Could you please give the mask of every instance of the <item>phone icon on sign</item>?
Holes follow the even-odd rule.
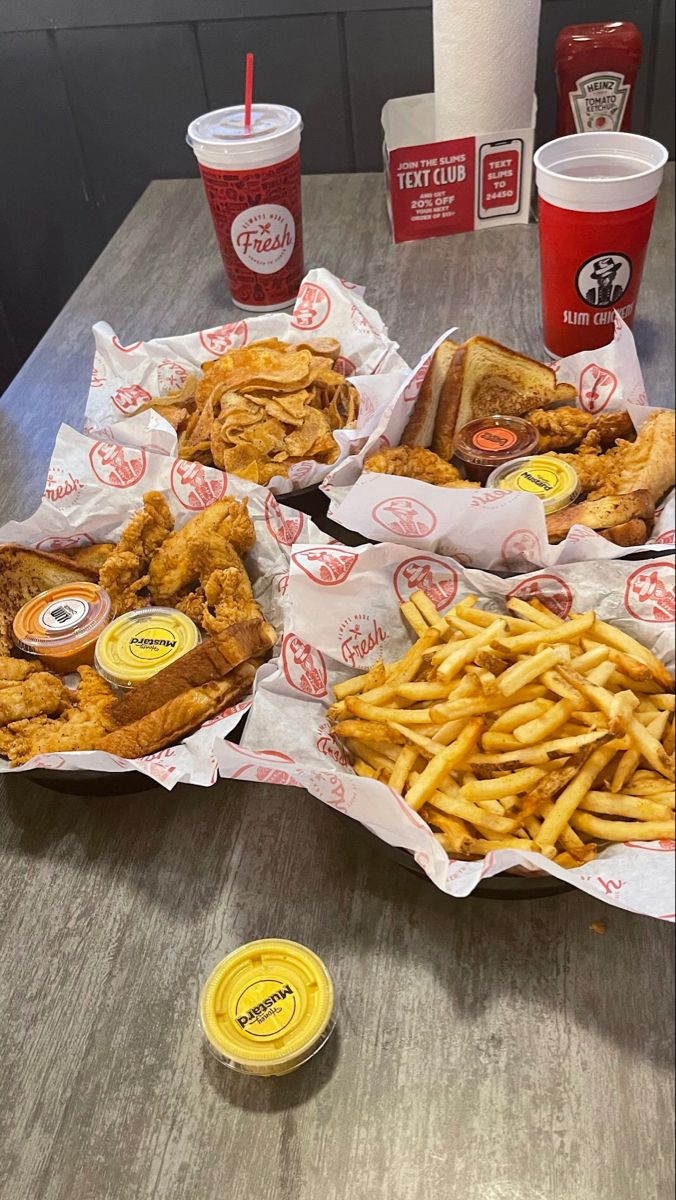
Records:
[[[481,145],[479,160],[478,189],[478,217],[483,220],[499,216],[514,215],[519,211],[521,204],[521,181],[523,154],[523,139],[516,138]]]

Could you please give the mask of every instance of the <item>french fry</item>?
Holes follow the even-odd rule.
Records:
[[[396,695],[415,702],[421,702],[425,700],[435,700],[448,698],[450,686],[446,683],[438,683],[433,681],[423,682],[418,681],[399,684],[396,688]]]
[[[503,732],[508,733],[518,726],[540,715],[550,707],[552,702],[544,698],[515,705],[499,715],[495,720],[490,731],[494,733]]]
[[[673,819],[673,813],[668,805],[663,805],[649,799],[622,794],[610,794],[606,792],[591,790],[578,807],[578,811],[589,812],[595,814],[617,816],[641,821],[664,820]]]
[[[518,635],[501,638],[498,645],[507,648],[511,654],[528,653],[541,645],[572,641],[577,639],[594,625],[595,614],[590,611],[550,629],[543,629]]]
[[[510,696],[517,692],[530,683],[563,659],[562,647],[557,646],[545,648],[533,655],[517,661],[500,675],[497,684],[498,689],[504,696]]]
[[[673,757],[675,748],[675,726],[673,718],[668,726],[663,739],[663,750],[669,755]]]
[[[344,681],[335,685],[334,689],[334,697],[339,701],[350,695],[355,695],[384,683],[386,676],[384,663],[380,660],[364,674]]]
[[[454,647],[451,653],[443,661],[438,669],[438,675],[444,679],[451,679],[458,674],[467,663],[471,662],[476,652],[485,646],[493,643],[505,629],[505,622],[497,619],[491,626]]]
[[[439,629],[442,634],[450,632],[449,627],[432,602],[422,590],[416,590],[411,596],[411,601],[418,610],[428,625]]]
[[[344,739],[355,739],[365,743],[378,743],[391,741],[403,743],[404,739],[401,735],[395,735],[384,722],[373,722],[360,719],[348,719],[334,725],[334,733]]]
[[[378,779],[379,777],[379,771],[371,766],[359,757],[355,756],[352,763],[355,773],[360,776],[369,778]]]
[[[500,675],[508,666],[507,661],[495,653],[488,647],[479,651],[476,655],[474,661],[480,668],[488,670],[496,677]]]
[[[559,795],[550,811],[545,818],[539,836],[539,843],[543,849],[548,851],[555,847],[564,827],[571,823],[571,818],[597,778],[610,762],[617,751],[617,744],[615,740],[610,741],[594,750],[575,777]]]
[[[596,619],[592,628],[591,635],[593,639],[606,645],[613,649],[623,652],[648,664],[656,681],[662,681],[662,690],[668,692],[674,692],[674,681],[673,677],[664,665],[649,649],[643,646],[629,635],[601,620]]]
[[[517,819],[521,825],[529,816],[538,814],[548,802],[554,801],[560,793],[575,777],[592,753],[592,748],[586,747],[536,783],[535,787],[530,790],[523,796]]]
[[[673,819],[653,821],[637,821],[607,820],[579,810],[571,818],[571,824],[582,833],[609,842],[673,840],[676,836],[676,826]]]
[[[593,647],[578,656],[574,662],[575,670],[583,674],[585,674],[609,659],[610,651],[608,647],[601,645],[594,645]]]
[[[461,790],[462,798],[473,802],[477,802],[485,799],[500,799],[506,796],[527,791],[537,783],[543,776],[545,772],[540,768],[534,767],[529,767],[514,771],[508,775],[490,779],[470,781],[464,784]]]
[[[461,819],[438,811],[430,806],[425,806],[423,813],[425,819],[430,825],[435,826],[445,834],[444,847],[452,853],[465,855],[469,853],[472,840],[472,835],[469,831],[466,824]]]
[[[507,606],[509,610],[538,627],[549,629],[555,628],[561,624],[561,620],[548,610],[536,607],[533,603],[527,602],[515,597],[507,599]]]
[[[510,733],[505,733],[489,731],[483,734],[481,742],[483,750],[487,752],[491,751],[496,752],[508,752],[519,747],[519,741]]]
[[[483,728],[483,722],[479,717],[469,722],[457,739],[448,746],[443,748],[429,763],[418,779],[406,794],[406,800],[411,807],[418,810],[437,788],[439,783],[455,768],[462,765],[471,754],[479,739]]]
[[[472,756],[470,763],[474,769],[483,771],[487,768],[503,771],[530,765],[545,764],[553,760],[576,753],[586,746],[591,746],[607,736],[606,731],[593,731],[569,737],[556,739],[531,746],[525,746],[519,750],[496,754],[479,753]]]
[[[513,697],[509,698],[498,695],[487,697],[456,700],[452,698],[446,703],[434,706],[430,711],[432,720],[439,721],[470,718],[474,715],[483,715],[510,707],[512,702],[521,703],[540,698],[546,689],[538,685],[529,685]]]
[[[563,699],[556,703],[544,714],[514,729],[514,737],[523,745],[531,745],[549,739],[568,719],[575,709],[581,705],[582,701],[580,697],[578,700],[570,699]]]
[[[346,702],[349,711],[356,716],[368,721],[389,723],[394,722],[405,725],[412,724],[430,724],[430,712],[426,709],[383,707],[369,703],[358,697],[349,697]]]
[[[418,636],[422,636],[428,627],[426,622],[412,601],[408,601],[401,604],[400,609],[403,616],[414,631]]]
[[[659,693],[650,697],[652,702],[658,710],[663,710],[673,714],[676,706],[676,697],[672,694]]]
[[[436,789],[424,807],[431,805],[434,809],[466,821],[475,828],[490,834],[510,834],[514,826],[514,822],[501,815],[494,814],[486,811],[459,796],[450,796]]]
[[[521,851],[537,849],[534,843],[529,840],[522,839],[517,836],[503,836],[499,838],[485,839],[476,839],[471,842],[470,854],[480,856],[484,856],[493,851],[508,849],[512,849]]]
[[[400,750],[389,778],[389,786],[403,795],[404,791],[409,775],[414,768],[419,756],[418,749],[415,745],[405,744]]]
[[[631,721],[635,710],[639,702],[637,697],[629,690],[614,694],[610,707],[609,718],[609,731],[615,735],[620,735],[626,732]]]
[[[659,741],[633,717],[627,723],[627,732],[635,749],[656,770],[667,778],[674,779],[674,766],[669,756],[664,750]],[[591,702],[611,720],[614,695],[602,687],[592,683],[586,678],[564,667],[559,668],[567,680],[580,689]]]

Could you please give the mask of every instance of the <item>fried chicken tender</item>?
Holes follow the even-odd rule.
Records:
[[[250,581],[242,563],[237,566],[231,566],[214,571],[204,583],[205,605],[202,623],[204,628],[212,635],[220,633],[236,622],[259,619],[263,616],[254,597]]]
[[[528,419],[538,430],[540,437],[538,449],[540,453],[572,448],[579,445],[592,430],[599,435],[599,444],[604,449],[612,447],[619,438],[631,438],[635,428],[627,411],[596,415],[588,413],[578,407],[565,406],[560,408],[544,409],[535,409],[528,414]]]
[[[479,484],[463,480],[456,468],[431,451],[418,447],[399,446],[386,449],[375,453],[365,460],[364,466],[366,470],[416,479],[443,487],[456,488],[478,488]]]
[[[110,708],[117,698],[111,687],[90,667],[83,666],[79,669],[80,685],[72,697],[68,693],[67,706],[56,718],[38,714],[34,719],[15,721],[0,732],[0,752],[9,758],[11,766],[21,765],[38,754],[96,749],[113,726],[109,716]],[[56,676],[48,676],[61,686]]]
[[[58,677],[46,671],[40,671],[29,675],[26,679],[0,689],[0,726],[5,726],[24,719],[61,712],[69,704],[69,692]]]
[[[142,606],[144,602],[138,595],[148,584],[148,570],[153,557],[173,530],[173,518],[164,497],[158,492],[148,492],[144,497],[143,506],[132,518],[123,531],[118,544],[103,564],[100,571],[99,583],[110,593],[114,616]]]
[[[43,667],[39,662],[6,656],[0,656],[0,687],[4,687],[11,683],[19,682],[25,680],[28,676],[42,671]]]
[[[592,429],[583,440],[576,453],[559,455],[577,471],[581,494],[593,500],[645,490],[649,492],[655,505],[674,486],[675,472],[675,420],[673,411],[657,410],[645,421],[634,443],[620,439],[613,448],[603,452],[602,434],[596,429]]]
[[[153,602],[157,604],[174,604],[204,578],[214,570],[233,565],[232,554],[241,555],[251,549],[255,541],[255,531],[247,509],[247,501],[240,502],[231,497],[225,497],[210,506],[168,537],[155,555],[150,565],[149,584]]]

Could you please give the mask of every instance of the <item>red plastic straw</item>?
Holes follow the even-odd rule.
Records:
[[[251,128],[251,116],[253,92],[253,81],[254,59],[253,53],[246,53],[245,76],[245,113],[244,120],[246,132],[250,132]]]

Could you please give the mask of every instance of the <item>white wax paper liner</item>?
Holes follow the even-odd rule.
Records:
[[[361,446],[372,432],[408,370],[378,313],[365,302],[363,288],[338,278],[322,268],[307,273],[291,313],[273,313],[243,317],[238,321],[211,329],[122,345],[110,326],[102,322],[94,325],[95,355],[85,415],[84,431],[117,443],[138,446],[175,456],[177,448],[176,432],[168,422],[151,410],[133,417],[134,412],[154,396],[162,396],[181,387],[188,374],[199,370],[202,362],[222,356],[228,349],[273,336],[295,343],[316,337],[333,337],[341,343],[341,355],[335,366],[360,390],[360,412],[355,428],[336,431],[340,462]],[[276,495],[319,483],[331,468],[309,460],[291,467],[289,478],[277,477],[270,483]]]
[[[388,844],[409,850],[430,879],[442,890],[455,897],[469,895],[481,880],[512,867],[545,871],[610,904],[663,919],[674,917],[674,843],[611,845],[588,865],[569,871],[532,852],[499,851],[478,862],[450,862],[423,820],[390,787],[354,775],[342,745],[333,736],[325,715],[335,683],[369,667],[382,655],[387,663],[401,656],[412,642],[398,605],[417,588],[422,588],[442,613],[469,592],[478,593],[483,607],[502,612],[507,596],[539,597],[561,616],[594,607],[600,616],[647,645],[674,670],[674,558],[666,556],[645,563],[599,562],[592,573],[583,563],[506,579],[464,568],[457,561],[387,543],[353,549],[337,545],[295,545],[292,551],[283,642],[280,657],[259,671],[252,705],[239,747],[222,742],[215,748],[222,776],[302,786],[318,798],[355,819]]]
[[[337,522],[373,540],[388,540],[457,557],[465,565],[508,573],[578,561],[622,558],[642,550],[673,549],[676,542],[674,492],[662,502],[648,544],[627,548],[616,546],[585,526],[575,525],[562,543],[549,545],[542,502],[535,496],[491,490],[445,489],[415,480],[363,471],[363,460],[378,449],[398,445],[434,350],[454,329],[438,338],[386,407],[363,449],[334,466],[322,485],[331,499],[329,515]],[[637,430],[650,414],[633,336],[627,325],[617,316],[613,341],[598,350],[576,354],[555,364],[558,381],[572,383],[579,389],[580,405],[591,413],[627,409]]]
[[[177,528],[223,495],[246,498],[256,532],[256,544],[245,560],[257,599],[265,615],[280,633],[283,626],[290,547],[299,538],[326,540],[305,515],[282,506],[268,490],[212,468],[90,438],[62,424],[57,438],[40,507],[28,520],[8,522],[0,528],[0,541],[52,551],[117,539],[133,513],[141,507],[144,493],[153,489],[163,494],[174,516]],[[217,772],[213,746],[231,732],[248,708],[251,698],[245,698],[179,743],[147,757],[131,761],[97,751],[38,755],[21,767],[13,769],[0,757],[0,773],[29,770],[38,766],[59,770],[93,770],[109,772],[136,770],[171,788],[181,781],[205,785],[215,782]]]

